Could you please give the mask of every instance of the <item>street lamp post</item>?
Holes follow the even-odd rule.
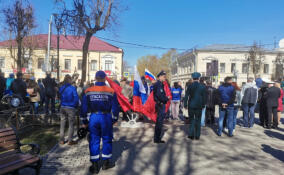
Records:
[[[63,24],[62,15],[59,16],[59,14],[55,14],[55,12],[53,15],[55,19],[55,23],[57,32],[57,80],[60,81],[60,71],[59,56],[59,51],[60,37],[60,33],[61,29],[63,26]]]

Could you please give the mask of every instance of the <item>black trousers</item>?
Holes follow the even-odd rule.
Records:
[[[165,104],[161,105],[156,104],[157,117],[156,123],[155,126],[154,141],[160,141],[162,136],[161,133],[162,135],[163,122],[166,114],[165,113]]]
[[[214,124],[215,122],[215,108],[210,108],[206,107],[206,114],[205,112],[206,116],[206,123]]]
[[[45,106],[46,104],[45,109],[45,113],[48,114],[49,114],[49,104],[51,101],[51,111],[54,115],[55,111],[55,97],[51,97],[47,96],[45,98]]]
[[[272,124],[272,118],[273,120],[273,126],[277,127],[278,125],[278,120],[277,111],[277,107],[278,106],[274,107],[268,105],[267,107],[268,117],[268,122],[267,120],[268,127],[271,127],[272,126],[271,122]]]
[[[267,106],[265,102],[260,102],[259,111],[259,116],[260,124],[263,126],[268,125],[268,117]]]

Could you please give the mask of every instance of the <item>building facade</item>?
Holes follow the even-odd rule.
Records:
[[[23,54],[23,65],[22,72],[33,75],[36,79],[45,77],[46,61],[50,65],[53,77],[57,77],[57,40],[56,35],[52,35],[51,40],[50,55],[48,60],[46,59],[47,55],[48,34],[42,34],[40,35],[31,36],[30,42],[25,44],[26,49]],[[87,80],[89,81],[94,80],[96,71],[103,70],[111,77],[120,78],[122,75],[123,50],[117,47],[103,41],[95,37],[92,37],[89,47],[89,51],[87,59]],[[66,36],[60,35],[59,52],[59,70],[60,80],[62,80],[66,74],[78,73],[80,80],[82,73],[82,46],[84,41],[84,37]],[[16,72],[16,63],[14,58],[16,58],[17,52],[15,41],[4,41],[0,43],[0,69],[4,72],[6,76],[10,73]]]
[[[200,72],[205,79],[211,79],[216,86],[223,82],[225,77],[229,76],[233,77],[240,87],[246,82],[248,77],[255,77],[253,78],[259,77],[263,78],[274,79],[276,71],[276,60],[277,56],[282,55],[284,56],[284,46],[280,44],[280,48],[273,50],[261,50],[262,55],[261,58],[262,62],[261,66],[259,73],[256,77],[253,73],[251,64],[252,64],[249,60],[249,55],[250,47],[246,46],[238,45],[213,45],[198,49],[191,50],[181,54],[172,60],[171,72],[172,74],[172,82],[180,81],[184,87],[184,85],[191,77],[191,73],[196,72],[194,71]],[[209,73],[213,71],[217,72],[217,76],[213,76]],[[215,61],[218,66],[212,67],[212,62]],[[219,70],[211,70],[217,68]],[[282,69],[283,71],[283,64]]]

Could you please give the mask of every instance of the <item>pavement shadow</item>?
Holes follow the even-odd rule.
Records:
[[[192,170],[190,164],[191,158],[190,160],[191,145],[187,143],[187,140],[184,142],[177,141],[177,136],[181,131],[185,130],[186,125],[182,125],[176,127],[172,129],[167,130],[166,135],[169,135],[169,138],[167,139],[165,144],[154,144],[153,141],[152,135],[149,135],[149,129],[154,130],[153,126],[149,128],[145,127],[138,130],[132,130],[131,138],[127,137],[127,138],[122,137],[115,145],[113,149],[119,149],[117,155],[114,155],[115,159],[121,158],[121,153],[127,149],[127,154],[124,155],[123,159],[123,165],[120,165],[118,169],[116,170],[116,174],[131,175],[149,174],[160,175],[172,175],[176,174],[189,175],[193,172],[193,168]],[[184,154],[184,166],[179,167],[177,166],[178,162],[181,162],[180,158],[182,153]],[[176,149],[176,146],[184,148],[182,149]],[[119,146],[121,148],[115,148],[115,147]],[[186,152],[183,152],[185,148]],[[144,136],[148,135],[147,138]]]
[[[276,149],[268,145],[264,144],[262,144],[262,150],[267,153],[272,155],[274,157],[283,162],[284,162],[284,151]]]
[[[215,119],[216,122],[217,120],[217,124],[213,123],[215,124],[206,125],[206,127],[211,129],[217,136],[218,134],[218,119]]]
[[[283,125],[284,123],[284,118],[281,118],[280,121]]]
[[[112,160],[113,162],[117,162],[117,160],[121,157],[123,152],[131,147],[132,147],[132,143],[131,143],[127,141],[126,142],[126,137],[121,137],[118,141],[114,141],[113,144],[113,151]]]
[[[275,138],[282,140],[284,140],[284,135],[274,131],[270,130],[265,130],[264,132],[267,136]]]

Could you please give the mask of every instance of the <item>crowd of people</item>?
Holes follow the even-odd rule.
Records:
[[[215,124],[215,112],[216,106],[219,106],[219,118],[217,124],[218,128],[216,132],[218,136],[222,135],[223,131],[226,131],[229,137],[233,137],[236,128],[238,112],[241,110],[243,113],[241,126],[244,128],[253,128],[256,121],[255,118],[255,113],[259,113],[259,124],[265,128],[270,129],[277,129],[280,122],[281,114],[283,110],[283,89],[284,85],[283,81],[273,81],[263,78],[264,79],[259,78],[255,80],[252,78],[248,78],[247,83],[240,88],[236,82],[233,82],[233,77],[226,77],[219,87],[213,87],[211,80],[205,81],[200,78],[200,74],[196,72],[192,74],[192,80],[188,81],[185,88],[184,107],[188,110],[188,114],[191,125],[190,127],[189,138],[194,139],[199,139],[200,135],[200,128],[206,124]],[[178,83],[176,82],[173,87],[172,90],[173,95],[178,93],[180,100],[183,94],[179,92],[183,90],[180,86],[178,91],[176,89]],[[175,106],[176,101],[172,101],[172,115],[176,117]]]
[[[253,128],[255,123],[255,113],[259,112],[259,124],[268,129],[277,129],[280,122],[281,113],[283,110],[283,91],[284,83],[280,81],[271,81],[267,79],[259,79],[248,78],[247,83],[240,88],[236,82],[234,82],[232,77],[226,77],[223,82],[217,87],[212,85],[212,81],[202,79],[200,73],[194,72],[184,88],[183,88],[179,82],[174,82],[170,89],[171,95],[167,94],[165,88],[165,82],[170,88],[170,85],[166,78],[166,72],[162,71],[157,75],[157,80],[147,81],[144,76],[141,79],[145,92],[141,94],[141,98],[142,104],[145,104],[150,93],[153,92],[157,117],[155,125],[154,144],[166,143],[162,139],[162,131],[164,119],[180,120],[183,108],[187,110],[188,114],[186,122],[190,123],[188,137],[189,139],[196,140],[200,139],[201,131],[202,126],[218,124],[216,132],[219,137],[225,132],[232,138],[235,134],[238,112],[243,111],[242,127],[247,128]],[[72,145],[78,143],[73,140],[75,118],[80,110],[81,125],[90,132],[90,159],[92,163],[89,171],[99,173],[98,161],[102,155],[103,165],[103,169],[108,169],[116,166],[110,160],[112,156],[112,144],[113,132],[112,128],[113,124],[117,122],[120,112],[123,112],[122,120],[128,120],[127,116],[129,111],[125,112],[119,107],[116,92],[106,84],[106,74],[102,71],[97,71],[95,79],[95,83],[86,83],[74,81],[70,75],[66,75],[63,82],[58,82],[52,77],[50,72],[45,73],[47,78],[35,80],[34,76],[24,80],[22,72],[18,72],[15,78],[13,73],[6,78],[0,72],[0,97],[9,94],[15,94],[20,97],[22,103],[30,103],[30,114],[39,114],[39,107],[47,115],[56,113],[55,101],[60,101],[57,109],[60,113],[61,122],[60,125],[60,138],[59,143],[62,145],[66,143],[64,130],[67,120],[69,124],[67,144]],[[120,81],[114,80],[117,84],[121,86],[121,92],[131,104],[135,93],[134,84],[123,77]],[[215,110],[218,105],[219,113],[219,118],[216,122]],[[170,110],[166,111],[166,103],[171,103]],[[101,138],[103,143],[102,154],[100,154],[100,146]],[[140,120],[144,120],[146,116],[139,114]]]

